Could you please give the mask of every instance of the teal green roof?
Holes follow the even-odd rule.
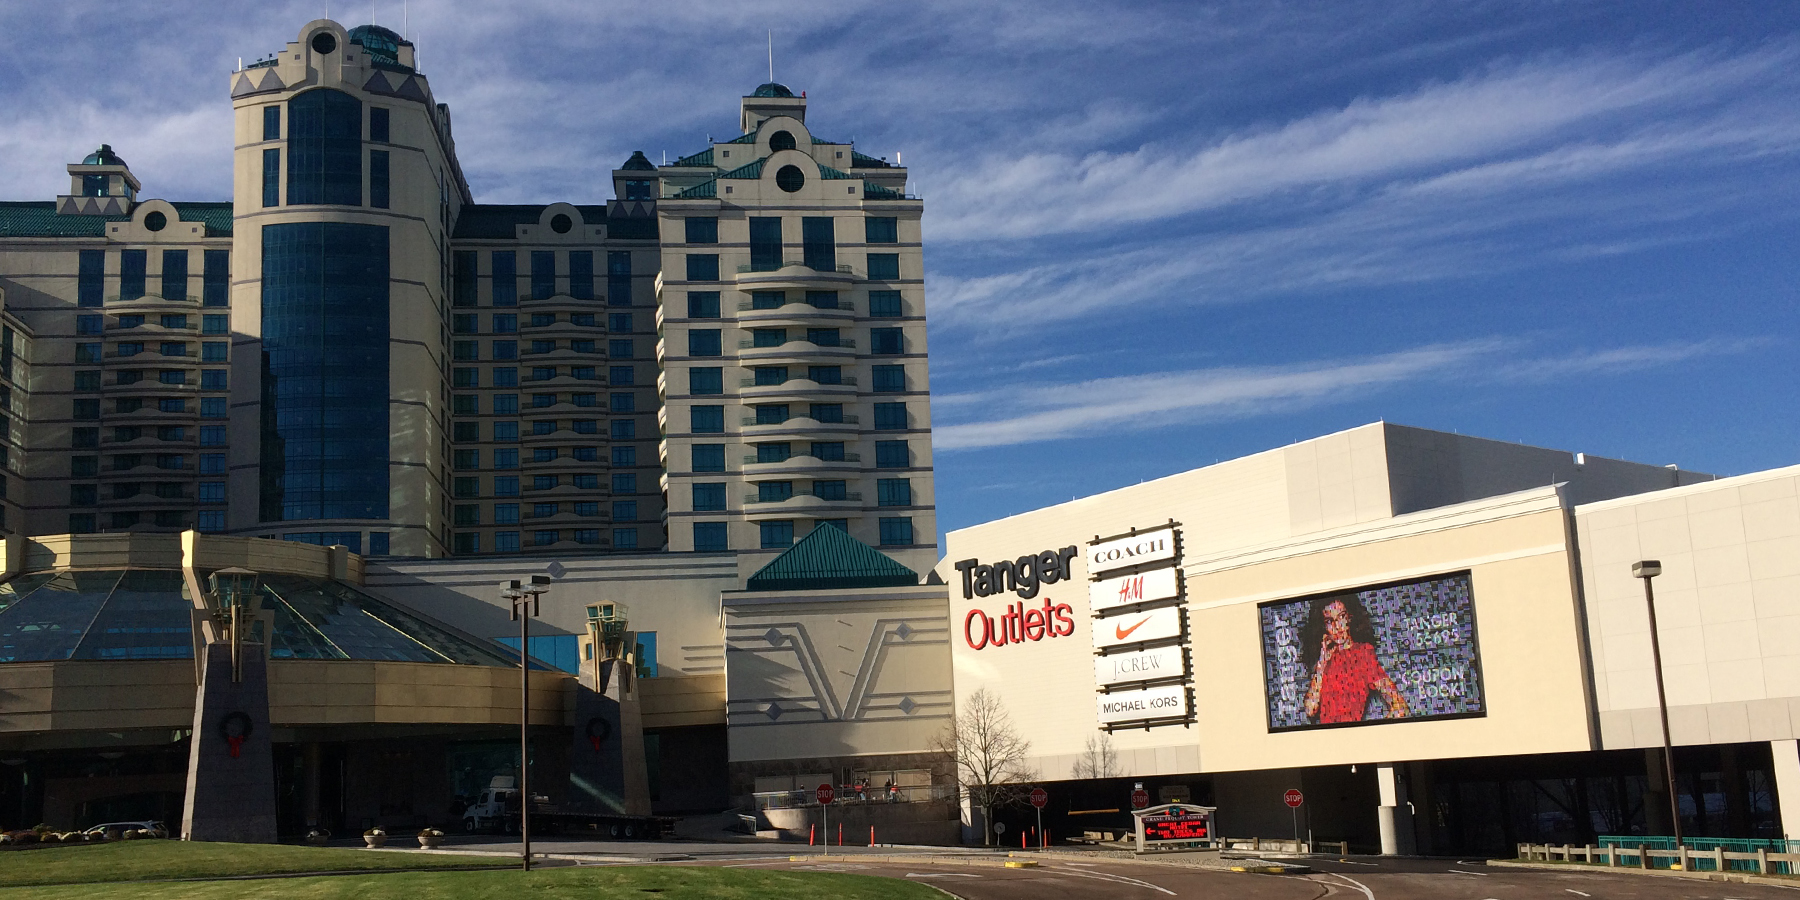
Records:
[[[129,216],[58,215],[54,201],[0,201],[0,237],[104,237],[107,223],[127,221]],[[174,206],[181,221],[204,223],[207,237],[231,236],[233,230],[233,205],[228,202],[175,202]]]
[[[641,150],[633,152],[630,158],[620,168],[624,170],[651,171],[656,171],[656,166],[647,159]]]
[[[124,161],[116,155],[109,144],[102,144],[99,148],[83,160],[83,165],[127,165]]]
[[[713,199],[717,197],[717,180],[713,179],[683,190],[677,193],[672,199]]]
[[[864,199],[889,200],[905,199],[901,193],[874,183],[864,180]]]
[[[749,132],[731,140],[725,143],[738,144],[745,144],[754,143],[757,137],[756,132]]]
[[[819,167],[822,179],[827,180],[845,180],[854,178],[849,173],[838,170],[820,163]]]
[[[759,159],[753,162],[720,175],[719,178],[745,179],[756,179],[760,178],[765,159]]]
[[[894,559],[859,541],[837,526],[820,525],[751,576],[746,585],[746,590],[802,590],[908,586],[917,584],[920,576]]]
[[[758,98],[791,98],[795,96],[787,86],[771,82],[758,86],[751,96]]]
[[[361,45],[373,58],[392,63],[398,63],[398,48],[403,42],[401,36],[389,29],[378,25],[371,24],[356,27],[350,30],[347,37],[350,43]]]
[[[714,165],[712,147],[705,150],[689,156],[679,158],[674,164],[675,167],[710,167]]]
[[[891,166],[887,161],[869,156],[852,149],[852,168],[890,168]]]

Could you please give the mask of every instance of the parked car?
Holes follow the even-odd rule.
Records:
[[[85,830],[82,834],[104,834],[111,830],[116,829],[122,833],[129,831],[148,831],[157,837],[167,837],[167,830],[164,822],[153,820],[103,823]]]

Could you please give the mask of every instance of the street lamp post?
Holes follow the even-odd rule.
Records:
[[[209,578],[209,587],[216,604],[212,616],[213,620],[225,633],[230,645],[232,668],[232,682],[242,682],[243,642],[249,636],[247,618],[253,615],[249,603],[257,589],[259,575],[251,570],[235,567],[216,570]]]
[[[1668,711],[1660,655],[1660,647],[1652,583],[1653,578],[1661,574],[1662,568],[1659,560],[1643,560],[1632,564],[1632,574],[1643,581],[1645,593],[1654,670],[1663,741],[1665,771],[1673,831],[1677,852],[1683,845],[1676,781],[1673,763]]]
[[[531,865],[529,815],[531,800],[528,775],[529,763],[528,729],[529,719],[529,675],[528,628],[531,617],[541,615],[541,595],[548,590],[549,576],[535,575],[528,584],[516,580],[510,581],[502,593],[502,598],[510,601],[512,619],[520,623],[521,691],[519,796],[520,800],[520,827],[522,842],[522,863],[524,871],[530,871]]]

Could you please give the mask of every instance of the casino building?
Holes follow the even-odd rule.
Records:
[[[491,778],[520,771],[561,805],[639,816],[740,812],[760,833],[801,836],[818,817],[812,786],[868,785],[831,820],[902,843],[977,840],[992,823],[965,808],[938,736],[978,690],[997,698],[1022,739],[1053,836],[1125,830],[1134,795],[1215,805],[1225,835],[1347,840],[1355,851],[1457,853],[1671,830],[1640,560],[1660,560],[1654,586],[1684,834],[1800,839],[1800,466],[1728,478],[1379,423],[950,532],[937,546],[920,217],[905,170],[812,130],[805,96],[768,83],[738,101],[740,134],[661,166],[636,153],[611,172],[613,196],[514,206],[476,204],[457,161],[449,117],[400,34],[316,20],[276,53],[230,74],[235,192],[226,203],[149,200],[119,152],[105,146],[69,168],[70,194],[0,207],[0,827],[161,817],[195,837],[269,840],[323,830],[447,825]],[[524,647],[504,587],[537,577],[544,589]],[[531,753],[516,752],[520,651],[529,656]],[[995,813],[1016,832],[1036,817],[1023,805]]]

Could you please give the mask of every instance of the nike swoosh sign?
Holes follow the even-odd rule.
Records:
[[[1119,640],[1124,640],[1140,627],[1150,621],[1151,617],[1147,617],[1129,628],[1125,628],[1122,624],[1115,627],[1116,638]]]

